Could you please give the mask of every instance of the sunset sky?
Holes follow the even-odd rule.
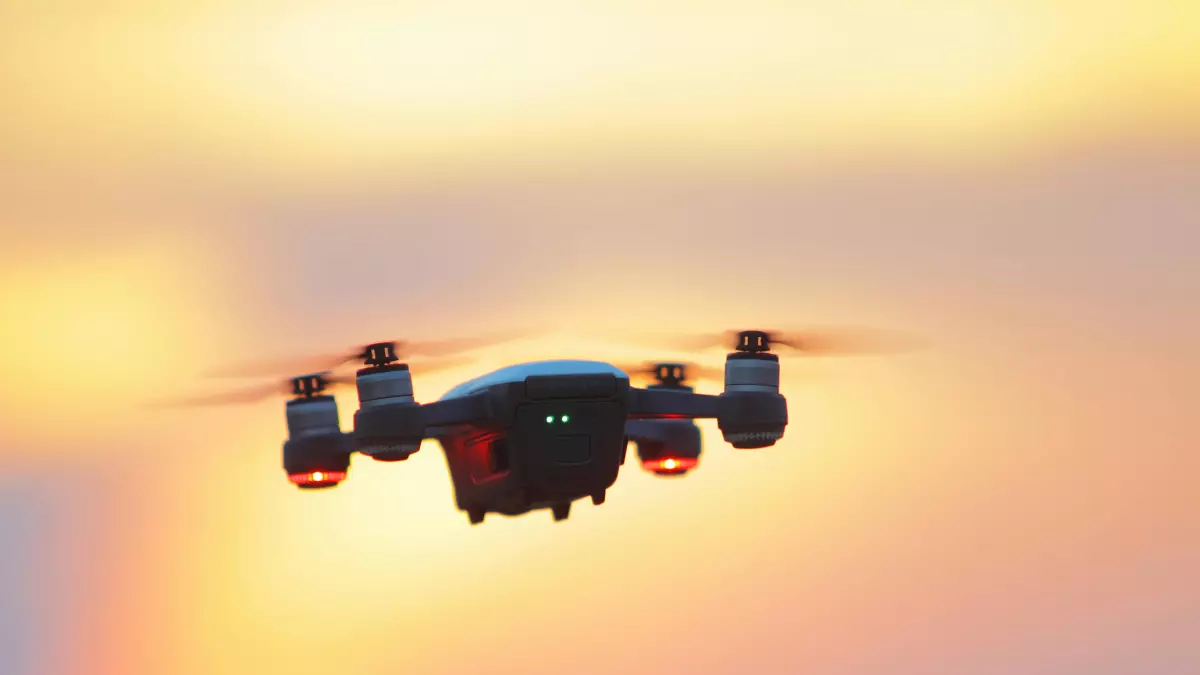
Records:
[[[1196,486],[1200,473],[1200,188],[1200,5],[1194,2],[594,2],[286,3],[282,2],[0,3],[0,382],[0,671],[6,675],[476,674],[569,675],[696,673],[1179,675],[1200,669],[1200,534]],[[678,356],[720,365],[722,351],[685,355],[637,348],[634,333],[859,323],[920,333],[932,348],[909,355],[783,362],[792,422],[774,449],[735,452],[708,421],[701,467],[683,480],[656,479],[627,464],[603,507],[579,503],[565,524],[543,513],[471,526],[454,505],[441,451],[432,441],[405,465],[356,462],[336,491],[302,495],[280,469],[283,403],[153,415],[139,407],[149,398],[221,386],[198,376],[206,367],[258,357],[325,351],[381,338],[456,336],[513,327],[543,329],[541,336],[480,351],[474,365],[414,380],[419,400],[506,363],[557,357],[622,360]],[[338,395],[348,429],[356,400]]]

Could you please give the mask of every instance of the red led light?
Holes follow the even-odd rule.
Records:
[[[670,475],[682,474],[694,468],[698,465],[698,458],[670,457],[664,457],[656,459],[647,460],[642,463],[645,469],[659,474]]]
[[[294,484],[301,487],[326,487],[336,485],[346,479],[346,472],[331,472],[315,471],[306,473],[290,474],[288,478]]]

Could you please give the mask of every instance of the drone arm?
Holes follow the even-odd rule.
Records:
[[[719,396],[667,390],[654,390],[630,388],[629,420],[659,419],[686,419],[717,418]]]
[[[643,419],[631,419],[626,420],[625,435],[628,441],[636,443],[641,443],[649,441],[660,441],[662,425],[657,423],[653,420]]]
[[[364,454],[372,454],[378,448],[384,448],[389,452],[407,449],[406,454],[412,454],[424,439],[434,437],[439,428],[486,423],[492,416],[488,398],[484,395],[473,395],[460,398],[453,398],[422,405],[411,401],[385,405],[361,406],[355,414],[354,442]]]
[[[426,429],[484,423],[493,416],[490,400],[486,394],[481,393],[462,397],[452,398],[421,405],[422,417]]]

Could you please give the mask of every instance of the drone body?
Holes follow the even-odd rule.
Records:
[[[301,488],[333,487],[346,478],[351,454],[357,452],[382,461],[401,461],[419,449],[422,439],[436,439],[444,451],[458,508],[476,525],[489,513],[513,516],[548,508],[556,520],[567,519],[573,501],[590,497],[594,504],[601,504],[625,460],[628,443],[635,442],[643,468],[659,475],[683,475],[696,466],[701,453],[700,432],[693,419],[716,418],[725,440],[739,448],[769,447],[782,437],[787,421],[786,400],[778,393],[779,359],[764,351],[740,351],[727,356],[723,395],[697,394],[682,382],[683,364],[663,364],[658,384],[642,389],[632,386],[627,372],[607,363],[582,360],[541,361],[508,366],[456,386],[435,402],[423,405],[414,401],[409,366],[390,362],[368,365],[355,375],[360,405],[354,417],[354,432],[342,433],[335,400],[324,393],[319,374],[296,378],[287,411],[289,438],[284,445],[284,467],[291,481]]]
[[[603,503],[605,492],[615,481],[626,452],[626,395],[630,384],[626,374],[611,365],[589,361],[546,361],[509,366],[462,384],[443,395],[442,402],[477,395],[487,396],[501,414],[490,424],[464,424],[430,429],[428,433],[442,445],[450,472],[458,508],[466,512],[473,523],[481,522],[488,511],[513,516],[548,507],[559,521],[567,516],[572,501],[590,496],[595,504]]]

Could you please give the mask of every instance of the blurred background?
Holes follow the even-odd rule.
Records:
[[[0,671],[8,675],[277,673],[565,674],[760,673],[1184,674],[1200,669],[1200,524],[1197,520],[1200,233],[1200,5],[1186,0],[1130,3],[1086,1],[610,2],[86,2],[0,3],[0,504]],[[430,401],[461,380],[514,361],[564,357],[622,360],[674,356],[719,365],[723,354],[661,354],[622,343],[623,331],[698,331],[858,323],[921,333],[934,348],[905,356],[787,361],[782,383],[792,414],[786,438],[771,450],[733,451],[709,422],[701,467],[683,480],[658,479],[627,463],[605,506],[580,503],[565,524],[542,512],[472,528],[454,507],[443,458],[434,442],[402,466],[355,460],[348,481],[334,491],[302,495],[282,473],[283,403],[166,414],[139,410],[144,399],[217,387],[196,377],[205,367],[278,354],[322,352],[376,339],[456,337],[516,326],[545,330],[541,336],[477,352],[475,365],[415,380],[418,398]],[[354,392],[340,399],[346,428]]]

